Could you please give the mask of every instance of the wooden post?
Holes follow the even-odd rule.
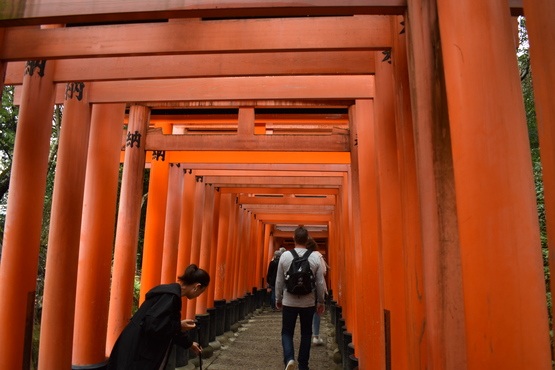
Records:
[[[116,233],[111,289],[106,353],[110,353],[116,340],[131,316],[133,293],[136,265],[136,259],[142,198],[145,157],[144,145],[150,113],[150,108],[139,105],[134,105],[130,107],[128,131],[126,145]]]
[[[184,169],[183,190],[179,239],[177,269],[177,276],[182,275],[187,267],[191,262],[191,252],[192,230],[194,210],[194,196],[196,184],[196,176],[193,170]],[[188,299],[184,296],[182,299],[182,319],[189,318],[195,319],[195,316],[188,316]]]
[[[203,221],[203,217],[205,198],[205,185],[202,176],[195,176],[194,207],[193,213],[192,228],[191,250],[190,261],[191,264],[195,264],[199,267],[204,269],[204,267],[200,265],[201,261],[201,244]],[[197,311],[197,304],[198,298],[189,301],[187,308],[187,318],[195,318],[197,313],[204,313]]]
[[[85,83],[76,82],[66,84],[66,91],[57,159],[48,242],[40,340],[39,369],[49,369],[70,367],[71,363],[76,286],[82,212],[90,126],[90,106],[88,101],[89,87]]]
[[[236,217],[236,230],[237,230],[234,234],[234,268],[233,281],[232,285],[233,287],[233,291],[232,295],[233,299],[240,297],[239,284],[242,275],[240,267],[241,265],[241,251],[242,243],[241,243],[243,235],[245,212],[242,208],[236,207],[237,216]]]
[[[220,216],[221,194],[220,190],[215,187],[213,197],[214,195],[213,206],[213,224],[212,226],[210,262],[210,269],[209,271],[212,283],[209,287],[207,294],[207,307],[209,308],[214,307],[215,291],[214,279],[216,274],[216,270],[217,260],[219,252],[219,224]]]
[[[543,182],[549,253],[549,266],[551,271],[555,271],[555,126],[555,106],[553,102],[552,87],[555,83],[555,59],[553,47],[555,43],[555,27],[552,16],[555,12],[555,5],[554,1],[544,0],[535,1],[523,0],[530,46],[530,58],[533,76],[536,116],[540,144]],[[551,296],[554,298],[555,284],[551,283]],[[554,312],[552,304],[552,313]]]
[[[230,265],[228,249],[229,243],[229,232],[228,234],[230,219],[230,214],[232,198],[230,193],[222,193],[220,202],[221,206],[219,211],[218,238],[216,269],[215,277],[212,277],[215,290],[214,293],[214,298],[217,300],[226,299],[225,290],[226,279],[229,279],[229,267]]]
[[[161,273],[161,284],[167,284],[176,282],[176,278],[184,272],[177,272],[178,256],[178,252],[180,225],[182,211],[183,181],[183,170],[180,165],[170,163],[167,196],[165,221]]]
[[[89,148],[84,197],[77,281],[75,320],[73,336],[73,348],[72,365],[84,366],[101,364],[106,360],[105,351],[108,316],[111,267],[114,236],[121,143],[121,134],[124,121],[125,104],[95,104],[92,108]]]
[[[201,236],[199,254],[199,267],[204,269],[210,273],[210,265],[212,249],[214,212],[214,186],[211,184],[204,184],[204,189],[203,193],[204,197],[204,206],[202,212],[202,217]],[[196,314],[205,314],[207,309],[208,296],[207,294],[203,294],[196,299]]]
[[[226,280],[226,300],[230,301],[235,298],[234,282],[237,280],[236,261],[237,263],[237,234],[240,210],[236,203],[237,201],[237,194],[232,193],[230,213],[229,228],[228,236],[229,234],[227,256],[228,265],[226,271],[226,275],[228,278]]]
[[[403,245],[403,256],[405,263],[405,282],[407,322],[407,339],[409,358],[409,368],[414,369],[424,368],[427,363],[426,334],[425,327],[425,293],[423,289],[422,252],[422,246],[420,216],[420,204],[418,196],[418,187],[416,175],[416,164],[414,140],[406,50],[405,33],[401,33],[403,27],[400,23],[402,18],[394,16],[391,20],[392,24],[393,46],[391,54],[396,95],[395,97],[397,146],[399,154],[399,173],[402,205]]]
[[[22,102],[20,109],[10,179],[10,186],[0,268],[0,295],[4,301],[10,304],[0,304],[0,322],[2,329],[0,333],[0,368],[9,369],[29,368],[30,364],[33,329],[35,293],[38,264],[42,219],[52,124],[52,119],[55,95],[55,86],[52,82],[55,64],[53,61],[33,61],[27,63],[23,80]]]
[[[389,342],[385,342],[385,364],[386,368],[408,369],[407,332],[407,318],[405,296],[405,273],[402,247],[403,241],[401,194],[399,179],[398,151],[396,137],[396,127],[390,123],[395,121],[393,70],[392,65],[376,57],[375,68],[376,72],[375,79],[377,93],[374,102],[377,163],[377,177],[379,189],[380,221],[379,240],[382,254],[383,284],[383,309],[389,310],[389,333],[385,332],[387,328],[384,321],[384,340],[389,337]]]
[[[169,159],[169,153],[165,151],[156,151],[152,153],[149,182],[147,207],[146,212],[143,249],[143,253],[141,273],[141,281],[139,302],[142,303],[147,292],[154,287],[160,284],[162,272],[162,259],[164,244],[166,208],[168,195]],[[162,130],[164,134],[171,134],[171,125],[162,125]]]
[[[350,110],[351,122],[351,134],[355,136],[351,142],[353,195],[351,201],[356,212],[353,221],[355,225],[355,241],[353,251],[348,253],[354,256],[353,265],[357,267],[350,269],[358,272],[350,277],[356,281],[357,274],[364,274],[366,283],[356,293],[352,300],[357,309],[358,325],[350,329],[354,336],[356,353],[359,359],[360,366],[366,368],[385,369],[385,356],[383,314],[383,276],[381,256],[380,233],[380,207],[378,195],[379,189],[377,175],[377,166],[376,139],[374,115],[374,102],[370,100],[357,100]]]
[[[407,35],[409,70],[415,139],[417,173],[419,186],[420,210],[422,226],[423,256],[424,288],[426,295],[426,321],[429,357],[427,362],[435,369],[466,369],[466,339],[460,250],[456,209],[455,188],[447,100],[440,43],[439,28],[436,1],[409,0],[408,4]]]
[[[538,220],[525,115],[512,32],[511,18],[506,3],[493,0],[470,0],[463,2],[437,0],[451,134],[462,269],[468,368],[551,369],[551,360],[545,286],[540,245]]]

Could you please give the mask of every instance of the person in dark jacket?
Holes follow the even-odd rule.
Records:
[[[119,336],[112,350],[107,366],[107,370],[158,370],[164,368],[172,345],[176,344],[186,349],[188,348],[198,355],[203,351],[199,344],[190,340],[187,332],[196,326],[193,320],[181,320],[182,296],[193,300],[205,291],[210,281],[209,273],[193,264],[187,267],[183,275],[177,278],[178,282],[156,286],[147,293],[143,303]]]
[[[271,292],[270,299],[271,307],[273,310],[277,310],[275,303],[275,284],[279,259],[282,253],[281,250],[276,250],[274,253],[274,258],[270,262],[268,267],[267,276],[267,289]]]

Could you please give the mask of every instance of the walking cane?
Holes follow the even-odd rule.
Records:
[[[199,366],[200,370],[202,370],[203,366],[202,361],[202,348],[199,343],[199,349],[200,347],[201,351],[198,355],[199,359]],[[199,322],[200,321],[196,320],[194,321],[197,329],[197,339],[198,337],[200,342],[200,327]]]

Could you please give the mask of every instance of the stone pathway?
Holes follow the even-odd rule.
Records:
[[[248,319],[244,321],[238,331],[228,338],[228,343],[222,343],[222,347],[209,358],[203,360],[203,370],[284,370],[282,357],[281,334],[281,312],[274,312],[266,307],[257,311]],[[328,311],[321,319],[321,337],[324,341],[324,345],[312,345],[309,365],[312,370],[338,370],[342,367],[335,363],[333,359],[336,346],[333,336],[334,331],[330,321],[330,315]],[[295,353],[297,356],[300,340],[300,325],[298,321],[295,333]]]

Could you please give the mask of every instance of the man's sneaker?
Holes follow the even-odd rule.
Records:
[[[320,345],[323,344],[323,340],[321,338],[317,337],[313,337],[312,343],[316,345]]]
[[[284,369],[287,370],[294,370],[295,368],[295,362],[294,360],[290,360],[287,364],[286,368]]]

